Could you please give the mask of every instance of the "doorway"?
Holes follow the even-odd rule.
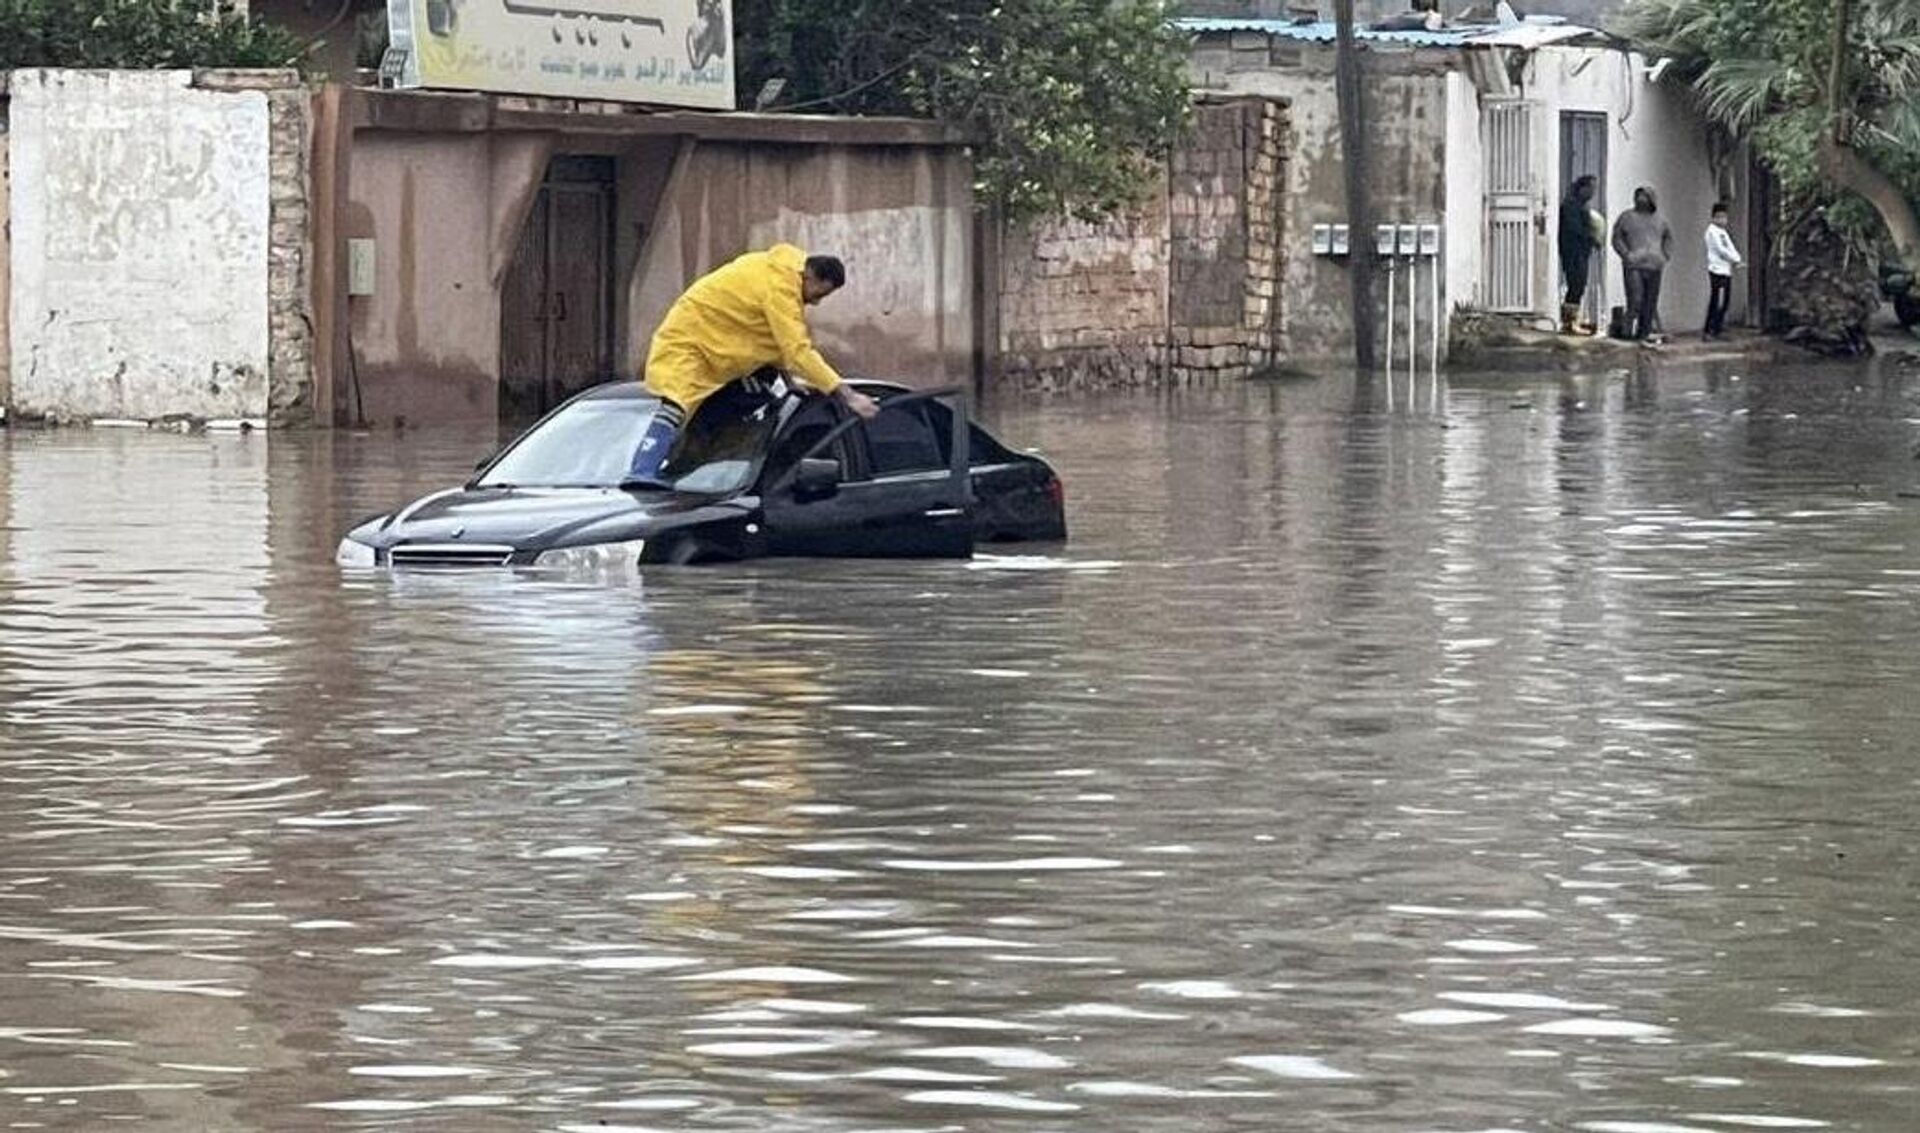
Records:
[[[591,156],[563,156],[552,159],[528,216],[502,288],[500,413],[502,420],[521,421],[544,414],[574,394],[613,377],[613,249],[615,234],[615,158]]]
[[[1596,179],[1595,194],[1589,206],[1604,218],[1609,215],[1606,199],[1608,139],[1608,116],[1604,113],[1567,111],[1560,115],[1560,183],[1562,200],[1577,177],[1591,175]],[[1601,317],[1605,298],[1607,243],[1604,239],[1590,258],[1587,289],[1583,307],[1583,317],[1593,326],[1604,328],[1608,325]]]

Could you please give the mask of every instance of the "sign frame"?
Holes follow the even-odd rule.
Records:
[[[389,47],[380,67],[381,84],[389,88],[459,90],[504,94],[642,103],[711,110],[733,110],[737,104],[731,0],[387,0]]]

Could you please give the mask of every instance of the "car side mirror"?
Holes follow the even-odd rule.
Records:
[[[811,457],[800,460],[794,480],[794,490],[796,497],[804,499],[816,499],[829,497],[837,493],[843,474],[840,461],[832,458]]]

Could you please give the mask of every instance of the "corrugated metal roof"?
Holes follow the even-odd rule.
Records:
[[[1248,31],[1261,32],[1274,37],[1331,44],[1336,39],[1336,25],[1329,21],[1297,23],[1282,19],[1189,17],[1173,20],[1176,27],[1195,33]],[[1425,46],[1455,46],[1466,43],[1466,32],[1463,28],[1438,31],[1381,31],[1356,27],[1356,38],[1361,40],[1397,42]]]
[[[1471,25],[1447,28],[1438,31],[1354,29],[1357,40],[1433,47],[1484,46],[1505,46],[1529,49],[1602,34],[1595,29],[1550,18],[1531,17],[1523,23],[1503,25]],[[1194,33],[1252,31],[1279,38],[1318,43],[1334,43],[1337,25],[1329,21],[1295,23],[1284,19],[1190,17],[1173,20],[1175,26]]]

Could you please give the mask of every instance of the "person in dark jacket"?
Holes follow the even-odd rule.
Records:
[[[1589,214],[1596,187],[1596,178],[1589,173],[1574,180],[1560,206],[1558,222],[1558,249],[1565,282],[1565,290],[1561,310],[1561,330],[1568,334],[1593,334],[1593,326],[1581,326],[1580,316],[1589,276],[1591,256],[1597,245]]]
[[[1621,258],[1626,286],[1628,315],[1632,322],[1632,338],[1657,346],[1661,340],[1658,330],[1658,305],[1663,271],[1671,257],[1673,237],[1669,223],[1657,211],[1657,201],[1652,188],[1643,186],[1635,190],[1633,208],[1621,214],[1614,224],[1611,241],[1613,249]]]

